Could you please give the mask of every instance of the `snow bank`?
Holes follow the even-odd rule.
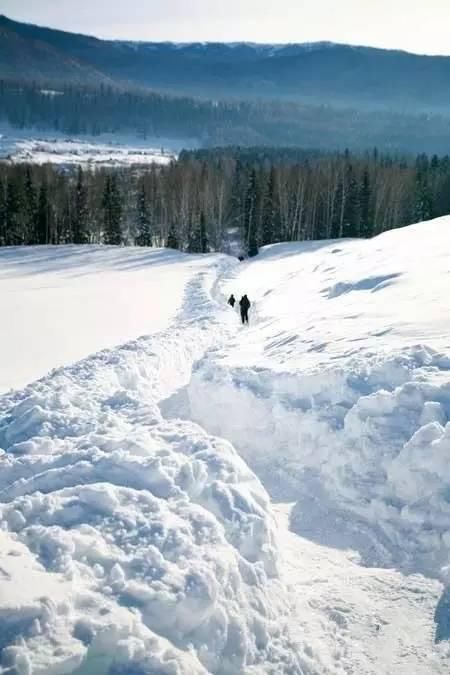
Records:
[[[189,381],[192,363],[232,327],[226,313],[215,310],[211,296],[218,271],[224,271],[232,264],[224,258],[211,257],[209,266],[190,280],[177,321],[165,333],[140,339],[55,372],[23,390],[0,398],[0,463],[1,573],[0,628],[1,672],[61,675],[68,672],[106,674],[160,674],[316,673],[290,644],[283,617],[289,606],[278,576],[275,534],[266,491],[228,442],[211,437],[193,422],[165,422],[155,403]]]
[[[13,247],[0,249],[0,310],[6,330],[2,330],[0,341],[0,391],[24,386],[33,380],[44,375],[52,368],[72,363],[104,348],[109,348],[141,336],[165,329],[181,304],[186,283],[203,267],[210,264],[212,257],[207,260],[162,249],[89,246],[40,246],[36,247]]]
[[[357,549],[366,564],[396,566],[437,575],[450,558],[450,475],[448,470],[450,446],[450,272],[450,219],[442,219],[382,235],[371,241],[330,242],[268,247],[254,263],[243,266],[235,278],[223,284],[223,294],[247,292],[253,301],[251,327],[217,353],[206,357],[197,364],[183,398],[169,400],[166,411],[192,418],[213,433],[228,437],[276,498],[297,500],[292,524],[299,533],[327,545]]]

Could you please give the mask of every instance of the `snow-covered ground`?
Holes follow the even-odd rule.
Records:
[[[14,163],[53,164],[68,166],[72,165],[101,166],[123,166],[151,164],[167,164],[176,157],[172,152],[161,149],[138,147],[122,146],[118,144],[107,144],[76,140],[37,139],[8,141],[3,143],[0,138],[0,159],[6,159]]]
[[[142,138],[117,134],[103,134],[97,137],[87,136],[68,136],[60,133],[31,130],[19,130],[0,124],[0,160],[7,160],[14,163],[57,164],[67,166],[75,165],[96,166],[123,166],[151,164],[166,164],[175,158],[182,148],[198,147],[195,139]]]
[[[326,543],[355,546],[366,564],[398,565],[407,570],[439,574],[441,567],[450,561],[450,471],[446,456],[449,451],[450,426],[446,426],[450,413],[450,220],[445,218],[381,235],[370,241],[327,242],[271,246],[253,263],[245,265],[238,277],[223,282],[223,293],[246,291],[254,301],[254,325],[198,364],[186,394],[191,402],[189,416],[232,441],[261,478],[268,472],[266,484],[276,498],[291,486],[297,505],[293,515],[298,531]],[[336,519],[350,516],[348,531],[336,533]],[[365,524],[353,532],[355,518]],[[247,434],[250,419],[255,431]]]
[[[10,388],[19,388],[44,375],[53,368],[72,363],[100,350],[122,344],[134,338],[163,330],[174,317],[182,302],[186,284],[205,267],[205,260],[163,249],[127,248],[92,246],[39,246],[0,248],[0,313],[3,318],[3,328],[0,339],[0,392]]]
[[[384,234],[374,240],[275,245],[266,249],[253,262],[243,263],[218,255],[191,257],[150,250],[47,248],[5,250],[0,295],[9,335],[2,334],[2,375],[6,367],[5,385],[15,385],[14,363],[19,362],[27,345],[40,344],[45,358],[38,372],[27,352],[17,384],[29,386],[0,397],[0,611],[0,673],[138,675],[159,673],[350,675],[440,675],[449,671],[450,582],[450,423],[450,218]],[[225,300],[229,292],[250,294],[250,326],[243,328]],[[84,343],[83,354],[59,349],[60,342],[74,343],[73,333]],[[142,312],[148,294],[164,300],[153,313]],[[73,322],[61,321],[59,338],[46,342],[63,311]],[[34,378],[55,365],[63,367],[32,383]],[[26,338],[16,312],[28,321]],[[126,298],[134,305],[125,319]],[[46,301],[49,309],[45,323],[41,318]]]

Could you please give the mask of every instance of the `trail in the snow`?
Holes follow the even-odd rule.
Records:
[[[323,665],[340,673],[368,674],[447,673],[449,653],[447,643],[434,641],[448,638],[448,602],[441,582],[420,573],[436,576],[449,559],[445,497],[438,487],[446,482],[446,470],[438,467],[448,434],[442,428],[448,415],[448,360],[443,354],[421,346],[398,353],[374,355],[362,362],[303,373],[299,362],[296,372],[251,365],[257,352],[259,335],[269,322],[258,316],[258,305],[253,307],[251,326],[234,332],[220,348],[206,354],[195,365],[189,384],[160,405],[165,415],[195,420],[207,430],[230,440],[261,480],[275,501],[296,501],[286,530],[284,511],[278,507],[278,549],[283,552],[285,580],[291,585],[291,597],[297,598],[292,623],[299,626],[308,644],[320,649]],[[239,271],[244,268],[247,279],[250,267],[246,264],[219,285],[223,299],[240,284]],[[434,433],[436,441],[442,443],[425,467],[421,449]],[[280,328],[280,344],[284,349],[289,341]],[[387,466],[389,485],[383,488]],[[404,499],[410,490],[412,505]],[[245,363],[248,354],[248,368],[232,362]]]
[[[251,265],[237,266],[224,257],[196,275],[187,286],[182,307],[169,330],[93,356],[69,368],[60,369],[23,390],[0,398],[0,516],[6,527],[1,540],[0,583],[5,590],[0,597],[1,672],[64,675],[136,675],[213,673],[217,675],[397,675],[447,673],[448,643],[434,644],[433,611],[445,639],[446,612],[439,581],[373,566],[396,564],[435,571],[448,553],[446,508],[440,482],[445,483],[446,467],[438,475],[432,461],[418,483],[402,480],[404,470],[416,474],[432,432],[437,458],[446,444],[443,430],[448,399],[444,356],[426,349],[375,359],[365,367],[349,365],[305,373],[272,367],[275,361],[254,367],[253,357],[273,328],[253,304],[250,327],[240,328],[237,314],[225,304],[230,283],[239,295],[243,272],[248,281]],[[265,489],[251,468],[276,498],[295,501],[288,527],[286,508],[272,505]],[[278,342],[288,348],[290,339],[277,324]],[[426,487],[426,499],[412,505],[415,492]],[[439,532],[426,526],[424,515],[435,520]],[[403,490],[401,505],[393,497]]]
[[[292,629],[296,627],[304,640],[321,654],[327,666],[345,675],[429,675],[448,672],[449,651],[445,645],[434,646],[434,613],[443,588],[438,581],[419,575],[405,575],[397,570],[362,567],[354,551],[323,546],[298,535],[290,529],[290,512],[292,505],[279,504],[272,506],[277,518],[278,545],[281,552],[281,578],[294,602]]]
[[[320,666],[320,657],[291,639],[288,621],[289,600],[279,579],[274,523],[266,491],[228,442],[211,437],[193,422],[164,421],[156,404],[189,381],[193,362],[221,342],[235,330],[234,318],[213,303],[214,284],[231,263],[224,258],[221,264],[198,274],[188,285],[182,307],[173,326],[159,335],[140,339],[55,372],[22,390],[0,398],[0,516],[6,528],[2,539],[0,618],[0,672],[22,675],[60,675],[67,673],[106,675],[200,674],[233,675],[239,673],[316,675],[327,672]]]

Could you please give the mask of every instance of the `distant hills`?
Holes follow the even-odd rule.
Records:
[[[302,147],[317,150],[371,150],[375,147],[384,152],[404,154],[427,152],[441,155],[450,154],[450,57],[424,56],[401,52],[323,42],[308,44],[196,43],[189,44],[112,41],[17,22],[0,15],[0,123],[22,129],[51,130],[71,134],[131,133],[141,137],[189,139],[205,147],[230,145]]]
[[[114,84],[120,87],[138,86],[172,94],[209,98],[282,99],[306,103],[353,107],[364,110],[386,109],[410,113],[438,111],[450,112],[450,57],[417,55],[403,52],[328,43],[273,45],[261,45],[249,43],[195,43],[187,44],[111,41],[20,23],[0,15],[0,78],[38,80],[50,83]]]

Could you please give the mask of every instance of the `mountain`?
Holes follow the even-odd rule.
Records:
[[[275,45],[247,43],[167,43],[112,41],[25,24],[0,16],[0,77],[55,82],[112,83],[122,86],[139,86],[172,93],[213,98],[283,98],[296,101],[372,109],[386,108],[412,112],[450,110],[450,57],[418,55],[404,52],[329,43]]]
[[[42,29],[11,21],[0,15],[0,77],[5,78],[17,78],[31,80],[82,82],[92,84],[112,82],[106,75],[88,63],[78,58],[71,53],[71,48],[64,49],[63,32]],[[46,33],[60,39],[45,39]],[[72,36],[68,33],[68,43]]]

